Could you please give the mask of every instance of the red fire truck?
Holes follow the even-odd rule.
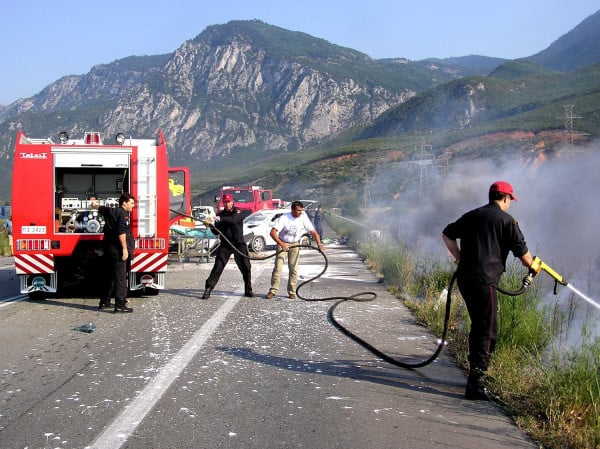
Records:
[[[271,190],[264,189],[260,186],[235,187],[231,186],[223,186],[220,192],[220,196],[216,196],[215,200],[217,203],[218,210],[222,210],[224,206],[222,199],[224,194],[232,194],[234,201],[234,206],[241,210],[244,214],[248,215],[259,210],[266,209],[273,209],[276,207],[273,201],[273,196]]]
[[[12,189],[13,249],[16,272],[20,279],[20,291],[36,299],[42,299],[64,287],[80,283],[91,291],[98,281],[97,274],[101,261],[104,218],[91,207],[91,197],[97,197],[102,205],[118,207],[118,199],[123,192],[130,192],[136,200],[136,206],[131,214],[135,246],[129,281],[129,290],[154,294],[164,289],[168,255],[169,226],[181,216],[190,215],[189,171],[186,167],[168,168],[167,151],[164,137],[161,130],[156,139],[135,139],[118,132],[113,143],[104,143],[98,132],[85,132],[83,139],[70,139],[66,132],[59,133],[57,141],[47,138],[31,138],[19,131],[16,140]]]

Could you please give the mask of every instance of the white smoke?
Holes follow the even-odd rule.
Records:
[[[530,162],[521,160],[500,164],[495,161],[484,160],[459,162],[450,167],[448,174],[428,173],[427,193],[423,195],[422,186],[415,188],[413,194],[403,193],[389,204],[390,208],[383,217],[379,214],[368,226],[395,231],[405,242],[412,243],[428,254],[448,257],[441,238],[443,228],[460,217],[463,213],[487,203],[489,186],[498,179],[511,183],[518,201],[513,201],[508,212],[517,220],[532,254],[538,256],[576,288],[600,303],[600,214],[597,188],[600,192],[600,149],[597,144],[578,152],[564,150],[553,157]],[[563,287],[560,292],[565,297],[573,293]],[[547,276],[541,272],[540,277]]]

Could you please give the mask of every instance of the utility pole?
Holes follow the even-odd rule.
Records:
[[[574,105],[563,105],[564,111],[564,117],[565,129],[567,132],[568,137],[570,146],[573,146],[573,119],[580,119],[583,117],[573,115],[573,111]]]
[[[386,168],[392,173],[396,170],[408,170],[410,173],[407,179],[411,181],[417,176],[416,169],[420,170],[419,177],[418,196],[421,198],[430,193],[430,178],[431,170],[434,169],[434,174],[439,172],[443,175],[447,175],[449,170],[449,155],[442,155],[436,158],[433,152],[432,145],[425,144],[425,139],[422,138],[420,144],[415,144],[415,152],[411,158],[406,160],[387,164]],[[398,192],[401,192],[403,189],[402,185],[398,185]]]
[[[424,138],[422,138],[420,147],[419,152],[415,158],[416,163],[420,168],[420,169],[419,197],[429,193],[429,167],[433,165],[432,145],[425,145]]]
[[[574,145],[574,133],[582,134],[574,131],[573,122],[574,119],[580,119],[583,117],[574,115],[573,111],[574,105],[563,105],[564,113],[563,120],[564,118],[564,127],[567,134],[568,140],[568,144],[567,153],[571,154],[576,152]]]
[[[363,193],[364,198],[363,199],[364,203],[364,207],[367,208],[371,206],[371,190],[370,185],[371,187],[372,180],[367,177],[365,178],[364,189],[364,195]]]

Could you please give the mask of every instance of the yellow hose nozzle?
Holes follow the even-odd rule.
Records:
[[[569,283],[564,278],[554,270],[540,259],[540,258],[536,256],[533,261],[530,267],[530,271],[534,271],[536,275],[542,270],[546,272],[559,283],[565,286]]]

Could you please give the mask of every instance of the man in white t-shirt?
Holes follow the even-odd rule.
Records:
[[[300,247],[298,246],[302,236],[308,232],[313,236],[319,248],[323,249],[320,237],[309,218],[304,212],[304,205],[299,201],[294,201],[291,206],[291,212],[286,213],[277,218],[270,233],[271,237],[277,242],[277,254],[271,280],[271,286],[269,291],[266,295],[267,299],[272,299],[276,294],[279,288],[281,273],[286,256],[287,254],[289,276],[287,285],[288,295],[290,299],[296,299],[297,269]]]

